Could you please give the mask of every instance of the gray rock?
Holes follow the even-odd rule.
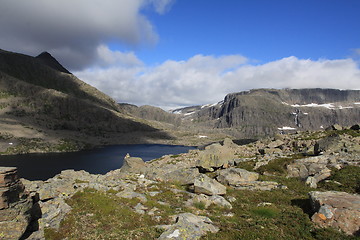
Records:
[[[145,214],[145,210],[149,209],[140,203],[138,203],[134,208],[135,212],[139,214]]]
[[[267,191],[275,189],[287,189],[287,187],[280,184],[276,182],[270,181],[249,181],[245,182],[242,182],[233,187],[240,190],[258,190]]]
[[[45,202],[40,202],[41,212],[42,210],[42,220],[45,227],[54,228],[54,229],[58,229],[62,220],[65,216],[71,209],[71,207],[67,204],[65,202],[62,198],[58,198],[50,200],[49,200]]]
[[[314,177],[310,176],[308,177],[307,178],[305,182],[305,184],[309,185],[311,188],[317,188],[317,181]]]
[[[214,171],[214,168],[227,168],[229,165],[229,161],[235,159],[235,151],[228,143],[225,147],[217,143],[216,143],[206,147],[205,150],[199,152],[198,160],[196,164],[196,166],[197,166],[208,171]]]
[[[121,172],[134,173],[143,173],[145,169],[145,163],[141,158],[135,157],[131,157],[129,156],[131,155],[127,154],[124,159],[123,165],[121,168]]]
[[[123,198],[131,199],[136,198],[143,202],[146,202],[147,200],[146,196],[143,194],[135,192],[130,189],[126,189],[116,194],[116,196]]]
[[[331,227],[342,230],[345,233],[349,235],[360,235],[360,194],[351,194],[343,192],[330,191],[326,192],[321,192],[315,191],[309,193],[310,201],[312,207],[315,213],[312,217],[312,221],[322,227]]]
[[[224,197],[217,195],[208,196],[204,194],[198,194],[200,195],[196,195],[191,199],[189,199],[186,203],[187,206],[192,206],[197,203],[203,203],[205,208],[207,208],[212,204],[222,207],[232,209],[232,206]]]
[[[194,180],[194,189],[195,193],[202,193],[208,195],[222,195],[226,194],[226,187],[220,183],[215,180],[210,178],[207,176],[203,174],[202,174]]]
[[[255,181],[259,178],[259,174],[254,172],[250,172],[244,169],[236,168],[228,168],[230,169],[225,169],[217,171],[217,179],[220,183],[233,186],[238,184],[241,182],[251,181]]]
[[[211,220],[207,217],[201,216],[197,216],[193,214],[189,213],[183,213],[178,215],[177,220],[175,224],[168,227],[161,235],[158,239],[161,240],[165,240],[169,239],[180,240],[186,239],[187,240],[195,240],[199,239],[203,236],[208,232],[216,233],[220,229],[213,225]]]

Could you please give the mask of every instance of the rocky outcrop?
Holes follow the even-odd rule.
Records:
[[[24,187],[17,175],[17,169],[12,167],[0,167],[0,235],[1,239],[18,240],[28,232],[26,231],[36,231],[36,220],[40,217],[41,213],[38,208],[36,195],[30,195],[28,192],[24,191]]]
[[[356,194],[351,194],[343,192],[329,191],[327,192],[310,192],[309,194],[312,207],[315,213],[312,217],[312,221],[322,227],[332,227],[340,230],[349,235],[353,235],[360,236],[360,195]]]

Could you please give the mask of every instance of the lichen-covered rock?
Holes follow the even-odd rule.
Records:
[[[267,191],[275,189],[286,189],[287,187],[276,182],[270,181],[249,181],[245,182],[240,182],[236,185],[233,187],[239,190],[256,190]]]
[[[202,193],[208,195],[222,195],[226,194],[226,187],[220,183],[215,180],[210,178],[207,176],[203,174],[202,174],[194,180],[194,189],[195,193]]]
[[[189,213],[182,213],[177,216],[177,219],[175,224],[168,227],[166,231],[162,233],[158,240],[166,240],[170,239],[177,240],[184,240],[182,239],[191,240],[196,240],[207,234],[209,232],[215,233],[219,231],[219,228],[213,225],[211,220],[207,217],[203,216],[197,216],[193,214]]]
[[[315,213],[312,217],[312,221],[322,227],[332,227],[340,230],[349,235],[360,235],[360,194],[351,194],[343,192],[332,191],[322,192],[315,191],[309,193],[311,205]]]
[[[242,182],[253,181],[254,181],[258,180],[259,176],[259,174],[255,172],[251,172],[244,169],[236,168],[227,168],[229,169],[224,169],[217,171],[217,180],[221,183],[227,185],[233,186],[238,184]]]
[[[204,194],[200,194],[198,195],[194,195],[193,198],[188,199],[186,203],[187,206],[193,206],[197,203],[201,203],[204,204],[204,207],[207,208],[212,204],[222,207],[232,209],[232,206],[224,197],[217,195],[208,196]]]

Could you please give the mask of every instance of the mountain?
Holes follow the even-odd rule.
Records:
[[[213,128],[221,130],[239,138],[250,137],[252,138],[290,131],[318,130],[331,125],[336,124],[347,126],[360,122],[360,90],[318,89],[259,89],[229,94],[220,102],[216,104],[200,106],[196,106],[188,108],[174,110],[186,120],[199,127]]]
[[[77,78],[67,70],[54,58],[48,53],[43,53],[36,57],[0,50],[0,152],[26,152],[76,150],[90,144],[94,145],[124,143],[140,143],[155,142],[162,139],[171,139],[170,135],[152,126],[149,122],[122,112],[117,103],[108,96]]]

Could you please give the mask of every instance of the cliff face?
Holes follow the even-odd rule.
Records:
[[[208,107],[203,107],[191,116],[194,121],[199,123],[217,128],[232,128],[235,134],[236,131],[239,137],[257,137],[272,134],[283,131],[296,130],[318,130],[322,128],[336,123],[344,126],[348,126],[360,122],[360,90],[314,89],[284,89],[280,90],[270,89],[257,89],[252,91],[228,94],[221,103]]]

